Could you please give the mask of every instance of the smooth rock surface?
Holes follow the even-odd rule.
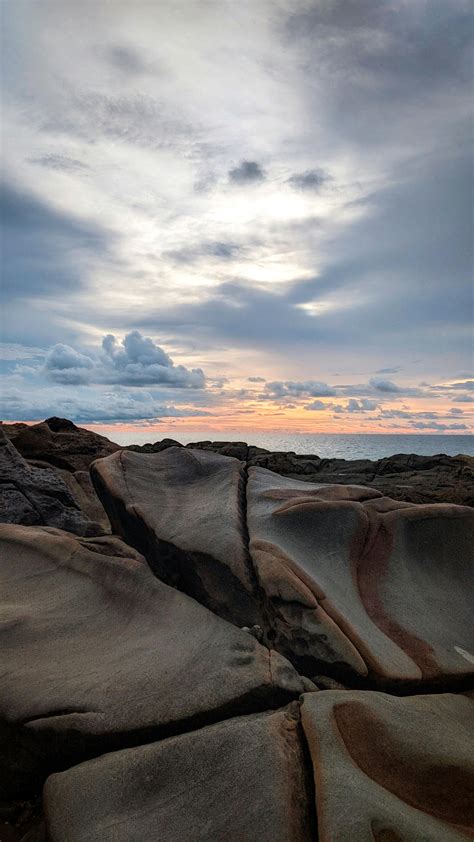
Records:
[[[240,461],[219,455],[173,447],[158,453],[144,455],[125,450],[94,463],[91,470],[93,482],[115,530],[146,556],[151,567],[160,578],[191,595],[217,613],[241,626],[261,625],[261,620],[252,567],[246,544],[245,501],[245,476]]]
[[[61,528],[79,535],[86,536],[101,535],[104,531],[103,527],[85,514],[76,502],[62,478],[50,467],[42,468],[29,465],[18,452],[0,429],[0,522],[14,523],[28,525],[45,525]]]
[[[60,530],[2,524],[0,528],[0,573],[3,591],[0,621],[1,674],[0,695],[0,799],[27,795],[51,773],[106,751],[154,740],[230,716],[277,707],[299,696],[305,684],[286,660],[260,645],[253,637],[216,616],[190,598],[158,581],[140,556],[118,539],[110,536],[82,540]]]
[[[106,755],[50,777],[45,785],[44,800],[50,842],[167,842],[219,842],[225,840],[244,842],[300,842],[313,840],[311,769],[306,770],[300,735],[301,726],[289,712],[280,712],[241,717],[156,743]]]
[[[449,694],[399,698],[376,692],[340,691],[325,691],[303,696],[302,721],[312,757],[316,794],[319,842],[449,842],[458,842],[474,837],[474,762],[473,758],[474,702],[465,696]]]
[[[278,476],[262,468],[250,468],[247,490],[247,514],[251,554],[274,634],[274,645],[309,675],[322,674],[367,676],[382,687],[391,683],[427,682],[444,686],[474,674],[474,645],[469,591],[474,559],[474,510],[452,505],[412,505],[388,499],[375,490],[354,486],[309,484]]]
[[[462,454],[453,457],[442,454],[427,456],[403,453],[376,460],[363,459],[353,460],[321,458],[316,455],[287,452],[273,452],[241,442],[203,441],[187,444],[185,448],[202,450],[233,456],[245,462],[248,467],[262,467],[284,476],[314,483],[353,484],[375,488],[385,495],[397,500],[416,503],[452,502],[456,504],[474,506],[474,457]],[[137,451],[158,450],[170,445],[166,439],[153,445],[133,446]]]

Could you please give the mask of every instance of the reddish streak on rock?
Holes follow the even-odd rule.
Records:
[[[385,519],[381,516],[371,512],[370,523],[364,544],[364,548],[361,552],[361,536],[358,530],[353,537],[351,552],[351,566],[355,573],[360,596],[368,615],[378,628],[400,647],[413,661],[419,668],[424,679],[439,675],[439,669],[432,647],[426,642],[404,628],[387,612],[379,592],[379,583],[387,573],[394,544],[394,535]]]
[[[428,758],[413,754],[407,756],[406,746],[398,742],[384,722],[364,706],[364,702],[350,701],[334,706],[334,717],[339,733],[347,750],[356,766],[372,780],[411,806],[465,831],[474,829],[474,802],[472,798],[474,787],[474,775],[469,771],[454,765],[430,765]],[[397,837],[385,837],[384,842],[396,841]]]

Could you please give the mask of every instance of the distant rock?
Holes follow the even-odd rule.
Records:
[[[302,720],[313,764],[319,839],[334,842],[366,842],[371,839],[380,842],[461,842],[472,838],[474,826],[474,763],[472,749],[472,736],[474,725],[474,701],[466,696],[450,694],[416,696],[399,698],[375,692],[326,691],[303,696]]]
[[[158,739],[228,717],[277,707],[297,698],[308,685],[285,659],[261,646],[252,636],[219,618],[193,600],[159,581],[137,553],[114,536],[81,539],[57,529],[1,524],[0,529],[0,575],[2,582],[2,682],[0,696],[0,800],[28,795],[44,781],[46,775],[102,753]]]
[[[35,467],[27,463],[0,429],[0,522],[28,525],[43,525],[61,528],[81,536],[103,535],[104,530],[102,526],[88,517],[81,509],[71,494],[66,484],[56,471],[50,467]]]
[[[293,710],[235,718],[196,731],[159,742],[106,755],[48,778],[44,794],[48,838],[53,842],[76,842],[87,839],[103,842],[122,842],[160,840],[164,842],[210,842],[224,840],[246,842],[308,842],[315,837],[311,819],[314,808],[310,772],[306,767],[297,704]]]

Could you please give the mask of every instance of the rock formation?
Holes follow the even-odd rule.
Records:
[[[93,480],[116,531],[144,554],[157,574],[170,580],[176,570],[175,585],[238,625],[261,625],[267,642],[291,660],[306,676],[324,674],[353,683],[365,677],[376,686],[462,681],[472,673],[472,665],[461,653],[474,647],[469,635],[469,607],[465,597],[474,555],[474,512],[471,508],[437,504],[413,506],[384,497],[378,491],[356,486],[311,484],[280,477],[262,468],[250,468],[247,482],[243,464],[234,458],[180,448],[171,448],[153,455],[121,452],[93,464]],[[447,580],[451,590],[449,604],[444,597]]]
[[[139,555],[113,536],[81,540],[57,529],[0,525],[2,593],[2,668],[4,672],[0,697],[0,719],[4,733],[0,746],[3,798],[28,794],[47,774],[108,750],[147,741],[199,726],[233,714],[272,708],[298,696],[306,685],[287,661],[178,591],[157,580]]]
[[[319,842],[366,842],[371,839],[381,842],[459,842],[472,838],[474,823],[474,756],[472,750],[473,701],[465,696],[449,694],[407,697],[402,699],[376,692],[327,691],[303,696],[302,720],[312,759],[318,820]]]
[[[14,523],[28,525],[47,525],[61,528],[82,536],[102,535],[104,531],[101,525],[88,518],[76,502],[65,483],[55,470],[49,467],[40,468],[28,464],[0,429],[0,522]]]
[[[357,484],[331,481],[327,468],[286,477],[265,468],[303,466],[305,457],[266,453],[239,443],[197,450],[164,441],[139,453],[121,448],[58,418],[39,425],[3,425],[25,458],[5,438],[0,445],[0,495],[5,523],[0,524],[0,842],[273,842],[452,842],[474,838],[474,768],[469,740],[474,726],[474,660],[468,584],[474,549],[474,509],[449,503],[419,505],[392,499],[363,480]],[[460,497],[469,497],[469,462],[434,456],[432,476],[452,478],[461,469]],[[91,484],[88,467],[95,454],[92,477],[118,536],[89,536],[90,524],[107,518]],[[412,470],[397,457],[385,462],[390,482]]]

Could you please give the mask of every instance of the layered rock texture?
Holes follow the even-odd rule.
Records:
[[[236,444],[226,454],[173,446],[169,440],[140,453],[122,449],[59,418],[35,426],[10,425],[0,447],[2,519],[0,534],[0,842],[48,842],[310,842],[452,842],[474,837],[474,766],[472,762],[474,648],[469,596],[474,543],[474,509],[449,503],[424,504],[395,500],[365,483],[311,482],[282,476],[250,461],[274,457]],[[109,523],[102,504],[118,537],[98,532]]]

